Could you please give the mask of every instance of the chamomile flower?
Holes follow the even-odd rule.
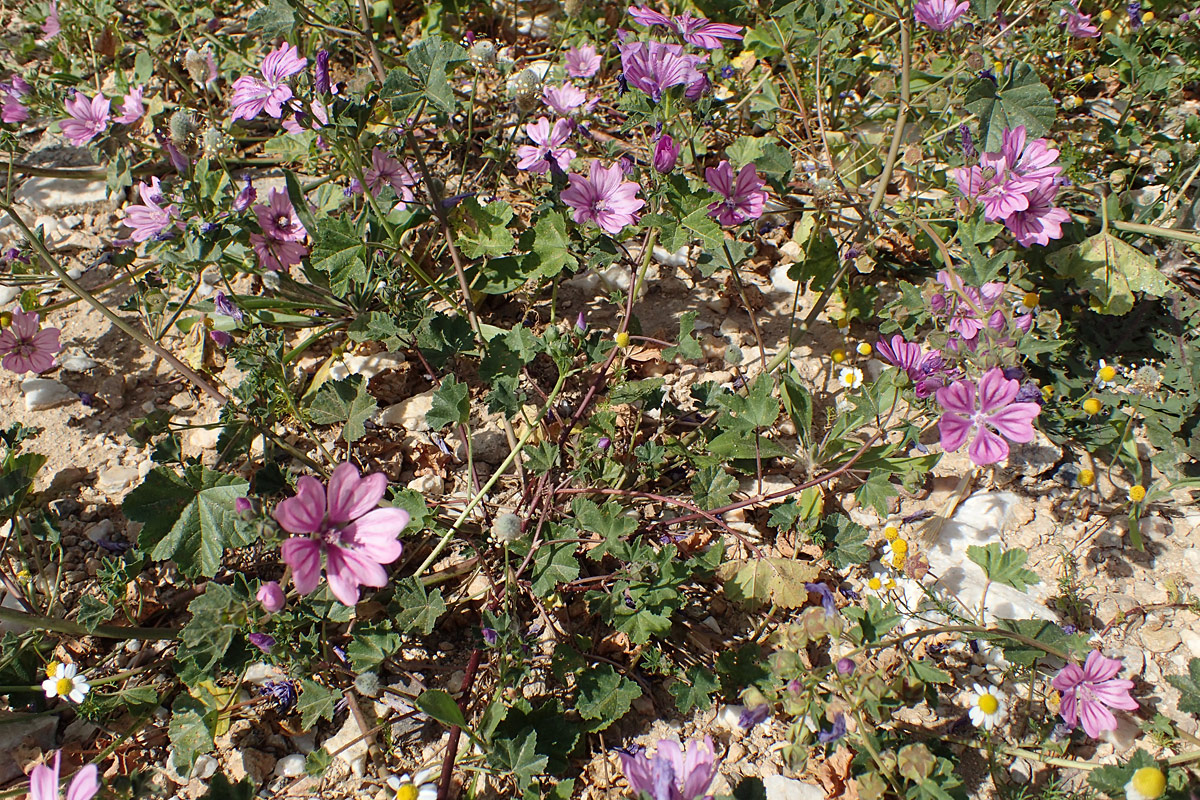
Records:
[[[1131,779],[1124,787],[1127,800],[1156,800],[1164,794],[1166,786],[1166,777],[1162,770],[1156,767],[1144,767],[1135,771]]]
[[[395,800],[437,800],[437,785],[431,780],[434,776],[435,770],[431,768],[423,770],[411,775],[406,773],[399,776],[391,776],[386,783],[395,791]]]
[[[1006,709],[1006,700],[1003,692],[996,688],[975,684],[969,699],[970,705],[969,716],[973,724],[978,728],[990,730],[1003,720]]]
[[[1146,498],[1146,489],[1140,485],[1134,485],[1129,489],[1128,494],[1129,500],[1133,503],[1140,503]]]
[[[47,698],[64,697],[77,704],[82,703],[91,687],[85,677],[79,674],[77,665],[71,664],[65,664],[53,662],[47,666],[47,679],[42,682],[42,686]]]
[[[857,353],[861,356],[869,356],[872,352],[872,344],[865,342],[861,342],[855,348]]]
[[[1105,359],[1100,359],[1095,378],[1096,385],[1101,389],[1107,389],[1115,386],[1118,373],[1117,367],[1106,364]]]
[[[898,587],[895,580],[887,574],[882,572],[876,572],[864,581],[863,590],[865,593],[882,599],[890,592]]]
[[[905,539],[897,537],[893,540],[888,541],[884,548],[884,554],[883,563],[892,565],[898,569],[902,568],[904,561],[907,557],[909,552],[909,542]]]
[[[839,375],[839,384],[846,389],[857,389],[863,384],[863,372],[860,368],[851,366],[846,366],[841,368]]]

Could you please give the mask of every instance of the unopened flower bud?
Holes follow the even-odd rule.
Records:
[[[262,585],[257,592],[256,597],[263,607],[269,613],[274,613],[280,610],[284,605],[285,600],[283,592],[278,582],[274,581],[270,581]]]
[[[841,675],[846,676],[853,674],[856,667],[855,662],[849,658],[841,658],[836,663],[837,672]]]
[[[253,186],[251,179],[246,176],[246,182],[244,187],[240,190],[233,203],[233,208],[235,212],[244,212],[257,198],[257,193]]]
[[[314,87],[317,92],[323,94],[328,94],[331,89],[331,83],[328,64],[330,57],[330,52],[321,48],[316,55],[314,66]]]
[[[481,39],[472,44],[469,51],[469,57],[471,65],[478,70],[487,68],[492,66],[496,63],[497,53],[497,49],[495,43],[488,39]]]
[[[510,512],[505,512],[497,517],[492,526],[492,535],[498,542],[507,544],[516,540],[521,535],[521,519],[517,515]]]
[[[653,156],[653,168],[661,174],[666,174],[672,171],[676,165],[680,150],[680,148],[669,134],[665,134],[658,139]]]
[[[171,144],[175,146],[184,156],[193,157],[199,152],[199,144],[197,139],[199,128],[191,112],[181,108],[171,116],[168,123],[168,130]]]

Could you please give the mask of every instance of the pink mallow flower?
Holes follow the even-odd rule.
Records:
[[[308,61],[300,56],[297,47],[289,45],[282,45],[265,57],[261,66],[262,80],[251,76],[240,76],[233,85],[232,120],[252,119],[264,111],[270,116],[279,119],[283,112],[283,106],[293,95],[291,88],[286,82],[288,78],[304,70]]]
[[[73,97],[65,101],[65,108],[70,118],[59,121],[60,128],[65,137],[75,146],[80,147],[88,143],[97,135],[104,131],[109,119],[110,101],[100,94],[91,99],[77,91]]]
[[[540,174],[549,171],[551,159],[560,171],[566,172],[576,154],[574,150],[564,146],[570,135],[573,127],[571,121],[566,119],[558,119],[552,127],[547,117],[540,117],[537,121],[528,123],[525,131],[534,145],[522,145],[517,148],[518,163],[516,168]]]
[[[953,0],[918,0],[913,15],[916,22],[923,24],[936,31],[943,32],[953,27],[957,22],[969,9],[969,2],[965,0],[957,3]]]
[[[345,462],[334,468],[327,487],[311,475],[300,478],[295,496],[280,503],[274,514],[276,521],[293,536],[281,544],[282,559],[291,567],[294,584],[301,594],[308,594],[317,587],[322,571],[322,554],[331,592],[343,604],[353,606],[358,602],[360,585],[380,588],[387,584],[388,576],[383,566],[397,560],[403,551],[398,536],[411,519],[403,509],[378,506],[387,490],[388,480],[381,472],[361,477],[355,465]]]
[[[273,189],[266,204],[256,204],[253,209],[263,233],[268,237],[277,241],[295,242],[304,239],[308,232],[299,217],[287,193],[280,189]]]
[[[734,226],[761,217],[767,195],[763,188],[765,182],[758,176],[754,164],[745,164],[735,177],[729,161],[723,161],[715,168],[707,168],[705,172],[706,181],[713,190],[722,196],[723,200],[709,204],[709,215],[725,226]]]
[[[44,43],[48,42],[60,33],[61,27],[57,0],[50,0],[48,10],[47,16],[41,27],[42,38],[40,41]]]
[[[61,751],[56,751],[54,755],[53,768],[42,764],[35,766],[30,775],[30,785],[29,800],[60,800],[59,787],[61,763]],[[66,800],[91,800],[99,791],[98,768],[93,764],[88,764],[76,772],[67,790]]]
[[[144,86],[130,88],[122,100],[122,114],[113,120],[119,124],[131,125],[139,121],[145,115],[145,107],[143,101]]]
[[[569,77],[581,79],[587,79],[597,74],[601,65],[601,57],[592,45],[587,44],[582,46],[569,49],[565,55],[566,72]]]
[[[560,117],[569,117],[581,111],[589,112],[597,105],[598,99],[589,100],[587,94],[568,81],[557,87],[545,87],[543,91],[543,99],[547,107]]]
[[[1100,29],[1091,23],[1091,16],[1087,14],[1079,13],[1077,9],[1072,12],[1066,12],[1066,21],[1065,25],[1067,33],[1072,37],[1081,38],[1096,38],[1100,37],[1101,33]]]
[[[697,800],[706,796],[717,773],[718,763],[711,737],[705,736],[703,740],[691,741],[685,750],[678,741],[662,740],[657,743],[653,757],[645,751],[633,755],[621,751],[620,756],[623,771],[631,789],[636,796],[648,795],[654,800]]]
[[[138,191],[142,201],[140,205],[129,205],[125,211],[125,224],[132,229],[132,239],[137,242],[143,242],[155,238],[172,225],[173,220],[177,215],[177,208],[174,204],[163,207],[162,203],[164,199],[158,177],[152,177],[150,184],[139,183]]]
[[[743,27],[722,23],[714,23],[703,17],[695,17],[688,13],[671,17],[644,7],[630,7],[629,14],[640,24],[646,26],[663,26],[668,27],[690,44],[705,49],[714,50],[723,47],[723,40],[741,41]]]
[[[567,176],[570,185],[561,194],[561,199],[573,209],[573,219],[578,223],[593,222],[610,235],[617,235],[628,225],[635,222],[638,210],[645,205],[645,201],[637,197],[638,183],[623,180],[624,175],[620,163],[605,169],[597,159],[590,162],[588,178],[573,174]]]
[[[29,84],[19,75],[14,74],[10,81],[0,82],[0,121],[7,124],[25,122],[30,115],[23,99],[30,90]]]
[[[942,449],[948,452],[956,451],[974,434],[967,453],[975,465],[983,465],[995,463],[1007,458],[1009,445],[1005,439],[1020,443],[1031,442],[1035,436],[1032,422],[1040,412],[1040,405],[1035,402],[1014,402],[1020,387],[1020,381],[1005,378],[1000,368],[992,368],[985,373],[977,388],[974,382],[962,379],[937,390],[936,399],[945,411],[938,423]]]
[[[1052,680],[1053,687],[1061,693],[1060,715],[1068,725],[1074,726],[1080,722],[1087,735],[1093,738],[1099,738],[1103,732],[1113,730],[1117,727],[1117,721],[1110,709],[1137,710],[1140,705],[1129,695],[1133,685],[1132,681],[1116,678],[1122,667],[1122,660],[1106,658],[1098,649],[1089,653],[1083,668],[1076,664],[1067,664]]]
[[[1028,194],[1028,206],[1025,210],[1014,213],[1005,220],[1005,225],[1014,235],[1018,244],[1026,248],[1036,245],[1046,246],[1050,241],[1062,238],[1062,225],[1071,221],[1070,213],[1053,205],[1059,189],[1058,180],[1053,178],[1044,181]]]
[[[655,102],[659,102],[664,91],[674,86],[683,85],[688,87],[685,96],[689,99],[696,99],[707,86],[707,79],[698,69],[698,65],[706,60],[708,56],[684,55],[682,46],[651,41],[647,42],[631,42],[620,46],[621,60],[623,74],[628,85],[645,93]]]
[[[391,186],[399,198],[398,206],[402,209],[416,198],[411,187],[416,184],[416,179],[409,168],[376,146],[372,152],[372,165],[365,170],[363,174],[367,188],[373,196],[378,196],[385,186]]]
[[[51,369],[55,363],[53,355],[62,349],[59,339],[61,331],[57,328],[39,329],[40,315],[35,312],[26,312],[18,307],[13,310],[11,317],[11,326],[0,331],[0,353],[3,357],[0,365],[20,375],[27,372],[41,373]]]
[[[251,233],[250,238],[251,244],[261,265],[266,269],[278,271],[286,271],[292,266],[299,264],[308,253],[307,247],[299,242],[281,241],[259,234]]]

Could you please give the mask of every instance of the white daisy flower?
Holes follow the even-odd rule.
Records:
[[[86,678],[78,673],[78,667],[73,664],[64,664],[55,662],[49,665],[47,669],[48,678],[41,683],[47,698],[64,697],[77,704],[82,703],[91,687]]]
[[[1127,800],[1156,800],[1164,794],[1166,786],[1166,778],[1163,772],[1157,767],[1144,767],[1135,771],[1133,777],[1124,787]]]
[[[838,380],[840,385],[847,389],[857,389],[863,384],[863,372],[860,368],[851,366],[843,366],[840,371]]]
[[[897,538],[887,541],[883,549],[883,563],[895,566],[896,558],[899,555],[901,563],[906,559],[910,549],[908,540],[898,536]]]
[[[895,580],[885,572],[874,572],[871,576],[864,581],[863,590],[865,593],[882,599],[890,592],[898,587]]]
[[[990,730],[1003,720],[1006,710],[1006,700],[1003,692],[997,688],[986,687],[978,683],[973,686],[974,690],[970,697],[970,706],[969,715],[971,721],[976,727]]]
[[[435,768],[428,768],[411,775],[407,773],[397,776],[388,777],[387,784],[394,790],[396,800],[437,800],[437,785],[431,780],[435,774]]]
[[[1101,389],[1107,389],[1115,386],[1118,375],[1118,367],[1107,365],[1105,359],[1100,359],[1095,378],[1096,385]]]

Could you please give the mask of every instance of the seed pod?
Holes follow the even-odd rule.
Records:
[[[470,62],[475,69],[480,70],[491,67],[496,64],[497,54],[497,49],[495,43],[488,39],[479,39],[471,47],[469,51],[469,56]]]
[[[182,109],[175,112],[170,118],[168,124],[168,130],[171,142],[181,153],[190,158],[196,156],[199,151],[199,128],[191,112]]]

